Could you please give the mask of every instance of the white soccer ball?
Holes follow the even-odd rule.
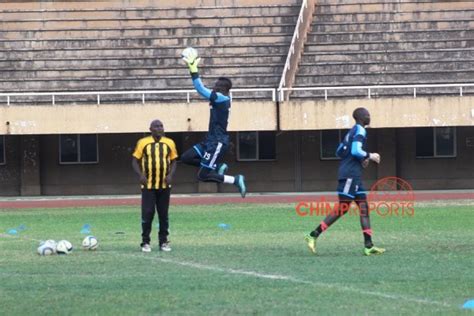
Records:
[[[198,52],[195,48],[191,47],[188,47],[184,49],[181,54],[181,57],[187,61],[191,61],[195,60],[198,56]]]
[[[55,240],[47,240],[45,241],[41,241],[39,246],[41,246],[45,244],[47,244],[54,249],[56,249],[56,246],[57,244]]]
[[[56,252],[59,254],[68,254],[73,250],[73,246],[72,245],[69,241],[65,240],[62,240],[58,242],[56,248]]]
[[[91,235],[87,236],[86,236],[82,242],[82,245],[85,250],[95,250],[98,246],[98,242],[97,238]]]
[[[42,242],[37,249],[38,254],[42,256],[46,256],[54,254],[56,252],[55,247],[55,245],[53,245],[50,243]]]

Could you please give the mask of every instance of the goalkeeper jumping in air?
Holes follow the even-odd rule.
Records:
[[[306,235],[305,239],[309,248],[312,253],[316,253],[316,246],[317,238],[336,221],[348,211],[352,202],[356,201],[360,214],[360,222],[365,244],[364,253],[366,256],[384,253],[386,249],[375,247],[372,242],[372,232],[370,222],[366,193],[361,180],[362,173],[362,169],[368,166],[369,160],[380,163],[380,155],[377,153],[371,153],[364,151],[363,147],[366,140],[366,132],[365,127],[370,124],[370,114],[366,108],[356,108],[353,113],[353,117],[356,123],[347,133],[337,149],[336,154],[341,160],[338,173],[338,188],[339,208],[337,212],[333,212],[326,217],[315,230]]]
[[[209,130],[203,142],[195,145],[182,154],[181,161],[187,164],[200,167],[198,174],[198,181],[233,184],[238,188],[241,195],[244,199],[246,192],[245,179],[243,175],[230,176],[225,174],[228,168],[227,164],[222,161],[228,147],[229,141],[229,136],[227,130],[228,120],[231,103],[229,92],[232,86],[231,80],[227,78],[223,77],[218,78],[212,90],[204,86],[199,76],[198,69],[199,58],[196,50],[187,48],[183,54],[183,59],[189,68],[194,86],[198,93],[210,102],[210,113]]]

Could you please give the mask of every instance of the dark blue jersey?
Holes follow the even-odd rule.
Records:
[[[358,124],[356,124],[348,131],[343,140],[339,145],[336,152],[336,155],[341,158],[338,174],[338,180],[351,178],[360,179],[362,174],[362,168],[361,162],[365,159],[369,157],[369,153],[363,150],[366,139],[366,131],[364,127]]]
[[[228,119],[231,105],[231,101],[230,97],[206,88],[203,84],[197,73],[193,73],[192,76],[193,84],[198,93],[205,98],[210,101],[210,117],[208,131],[206,138],[206,142],[220,142],[227,145],[229,141],[229,137],[227,131]]]

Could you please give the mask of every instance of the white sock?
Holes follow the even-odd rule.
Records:
[[[224,175],[224,183],[233,184],[234,184],[235,178],[236,177]]]

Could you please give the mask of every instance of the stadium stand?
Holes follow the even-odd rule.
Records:
[[[470,82],[474,77],[474,6],[472,1],[387,1],[371,0],[345,1],[323,0],[317,4],[313,22],[293,87],[386,85],[409,84],[433,84]],[[458,90],[450,88],[432,90],[425,88],[417,91],[418,95],[428,94],[457,94]],[[331,96],[357,96],[366,97],[367,93],[361,90],[330,91]],[[384,95],[409,95],[412,91],[404,89],[390,89],[376,92],[373,97]],[[299,97],[322,96],[322,92],[303,91],[293,93],[292,98]]]
[[[199,50],[203,58],[201,72],[209,80],[225,75],[232,77],[235,86],[242,88],[273,87],[278,85],[300,6],[296,1],[259,1],[259,4],[242,6],[238,1],[223,1],[224,6],[199,6],[193,9],[176,7],[169,8],[150,0],[143,6],[119,6],[112,2],[90,2],[86,8],[77,8],[78,4],[65,2],[53,4],[45,9],[28,6],[15,9],[13,5],[0,11],[1,26],[0,37],[0,66],[5,75],[0,78],[0,92],[82,91],[161,90],[192,88],[188,75],[179,57],[182,47],[193,46]],[[121,100],[129,102],[138,97],[123,95]],[[156,100],[172,100],[172,96],[155,96]],[[90,101],[92,97],[75,97],[74,101]],[[28,98],[15,98],[16,102],[32,101]]]

